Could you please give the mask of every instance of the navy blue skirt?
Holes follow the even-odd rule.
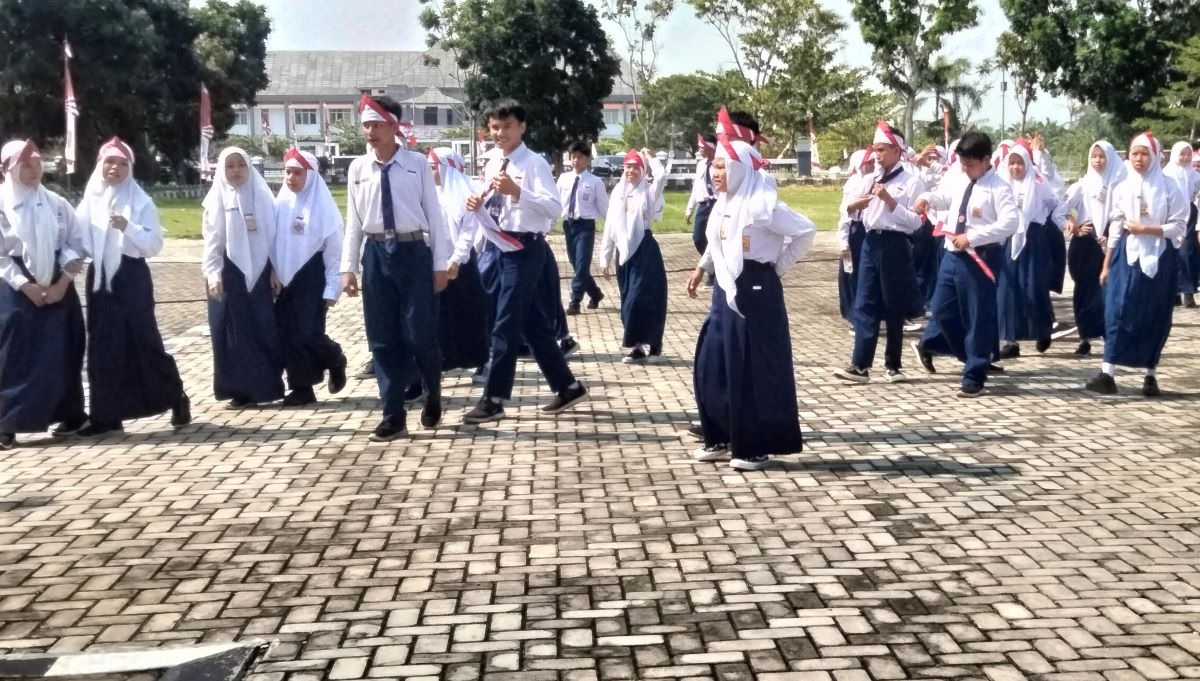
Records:
[[[1049,252],[1051,272],[1049,282],[1051,291],[1061,294],[1064,290],[1067,265],[1067,246],[1065,234],[1059,227],[1049,220],[1042,225],[1046,241],[1046,248]]]
[[[474,252],[471,259],[459,267],[457,276],[439,296],[439,344],[441,349],[443,370],[460,369],[475,369],[483,366],[489,360],[491,329],[489,322],[493,302],[483,284]]]
[[[1025,246],[1016,260],[1012,260],[1012,239],[1006,244],[1002,266],[997,275],[997,307],[999,319],[999,338],[1006,341],[1035,340],[1049,338],[1051,333],[1052,311],[1050,299],[1051,281],[1054,264],[1046,242],[1047,231],[1040,224],[1029,224]]]
[[[785,454],[801,452],[802,446],[788,319],[781,282],[772,265],[746,260],[743,271],[736,281],[738,306],[744,317],[730,309],[719,285],[714,286],[712,307],[702,327],[697,347],[694,374],[694,389],[707,445],[728,444],[734,458],[748,458],[766,454]]]
[[[852,316],[857,288],[858,274],[863,241],[865,237],[865,228],[862,222],[857,220],[851,222],[849,230],[849,248],[851,252],[851,260],[854,271],[848,274],[839,259],[838,289],[840,314],[846,321],[852,321]]]
[[[284,393],[282,348],[270,282],[271,266],[267,265],[251,290],[247,292],[245,276],[226,255],[222,273],[223,297],[219,300],[208,298],[208,313],[213,349],[214,373],[214,393],[216,398],[265,403],[281,399]]]
[[[1160,257],[1156,277],[1150,278],[1144,274],[1137,263],[1128,264],[1126,258],[1126,237],[1122,236],[1114,247],[1105,292],[1105,319],[1106,323],[1104,361],[1116,365],[1144,369],[1157,367],[1171,330],[1177,283],[1179,252],[1173,245],[1168,245]]]
[[[90,400],[90,420],[97,424],[116,424],[125,420],[147,417],[163,413],[174,407],[183,395],[183,384],[174,358],[166,352],[155,315],[154,290],[149,267],[144,259],[123,255],[120,267],[113,278],[111,291],[93,289],[93,283],[99,272],[95,262],[89,267],[86,278],[88,349],[87,353]]]
[[[287,375],[288,386],[293,390],[311,387],[323,382],[325,372],[338,366],[344,361],[342,348],[326,334],[326,305],[324,297],[326,275],[323,251],[318,251],[302,266],[275,302],[274,307],[279,334],[283,365]]]
[[[42,432],[54,423],[78,421],[84,417],[82,374],[86,340],[84,320],[79,298],[74,286],[69,286],[62,301],[38,308],[22,293],[5,284],[0,284],[0,433],[19,433]],[[32,282],[32,278],[19,257],[12,259]],[[61,276],[56,264],[55,281]]]
[[[617,267],[618,286],[621,298],[621,318],[624,328],[622,347],[630,347],[646,344],[656,351],[661,351],[666,319],[668,295],[666,274],[660,247],[651,233],[647,232],[636,250],[625,264]]]
[[[1179,283],[1179,293],[1184,294],[1194,294],[1200,285],[1200,245],[1197,241],[1197,208],[1193,203],[1190,207],[1190,212],[1185,239],[1180,251],[1178,279]]]
[[[928,311],[937,282],[937,278],[941,260],[945,251],[943,237],[937,237],[933,236],[934,226],[929,220],[925,219],[920,229],[912,235],[913,262],[918,286],[921,294],[921,306]]]
[[[1103,266],[1104,250],[1094,235],[1080,235],[1072,238],[1068,248],[1068,268],[1074,284],[1073,293],[1073,310],[1079,337],[1085,341],[1103,337],[1105,321],[1103,289],[1098,281]]]

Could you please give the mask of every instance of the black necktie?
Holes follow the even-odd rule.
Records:
[[[381,163],[377,161],[381,174],[380,184],[381,188],[381,204],[384,227],[385,232],[394,232],[396,228],[393,206],[393,196],[391,191],[390,176],[390,168],[393,162]]]
[[[902,164],[897,164],[897,166],[891,171],[878,180],[873,183],[872,188],[873,192],[875,185],[885,184],[893,179],[903,172],[904,169]]]
[[[504,197],[499,191],[495,191],[492,196],[488,200],[486,204],[489,213],[499,227],[500,222],[500,217],[503,209],[504,201]],[[504,174],[509,163],[509,158],[503,158],[498,174]]]
[[[573,220],[576,216],[576,195],[581,177],[578,174],[575,179],[570,193],[568,205],[568,218]]]
[[[975,180],[971,180],[968,185],[965,191],[960,205],[959,212],[954,232],[955,235],[960,235],[965,233],[967,224],[967,214],[969,201],[975,185]]]
[[[715,195],[715,189],[711,177],[711,170],[712,164],[710,162],[706,164],[704,176],[705,185],[707,194],[707,198],[713,198]]]

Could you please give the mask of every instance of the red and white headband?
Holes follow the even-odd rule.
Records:
[[[135,159],[134,154],[130,146],[118,137],[115,136],[102,145],[98,153],[98,160],[102,161],[106,158],[113,157],[121,157],[125,159],[132,165]]]
[[[1132,148],[1138,146],[1144,146],[1149,149],[1151,156],[1156,157],[1161,156],[1162,148],[1161,144],[1151,131],[1145,131],[1133,139],[1130,146]]]
[[[284,167],[300,168],[309,171],[316,170],[314,162],[315,157],[311,157],[306,153],[294,148],[288,150],[284,157]]]
[[[399,119],[393,114],[382,107],[374,98],[367,94],[363,94],[359,103],[359,110],[362,122],[378,122],[399,124]]]
[[[889,144],[895,146],[903,152],[908,148],[903,137],[893,132],[890,125],[884,120],[879,120],[876,127],[873,139],[872,144]]]
[[[5,144],[0,159],[0,170],[6,173],[18,165],[34,157],[40,157],[40,153],[37,147],[32,140],[17,140]]]
[[[732,120],[726,107],[722,106],[717,113],[717,120],[715,131],[719,138],[723,135],[728,137],[733,140],[737,140],[746,142],[752,145],[759,142],[764,142],[768,140],[761,135],[756,133],[748,127],[735,124]]]
[[[711,143],[706,140],[702,134],[697,134],[697,148],[702,149],[715,150],[716,148],[715,144]]]
[[[623,160],[623,165],[636,165],[644,170],[645,167],[645,161],[640,152],[636,150],[629,150]]]

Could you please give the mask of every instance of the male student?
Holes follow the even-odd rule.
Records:
[[[575,142],[569,149],[571,168],[558,178],[557,185],[563,209],[562,218],[568,258],[574,270],[569,301],[566,315],[579,315],[584,293],[589,297],[588,309],[596,309],[604,296],[591,273],[596,227],[596,220],[604,217],[608,208],[608,195],[602,180],[590,172],[591,156],[590,146],[582,142]]]

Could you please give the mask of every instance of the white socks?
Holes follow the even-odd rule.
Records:
[[[1115,368],[1116,368],[1114,364],[1105,362],[1106,363],[1102,363],[1101,372],[1111,377],[1115,377]]]

